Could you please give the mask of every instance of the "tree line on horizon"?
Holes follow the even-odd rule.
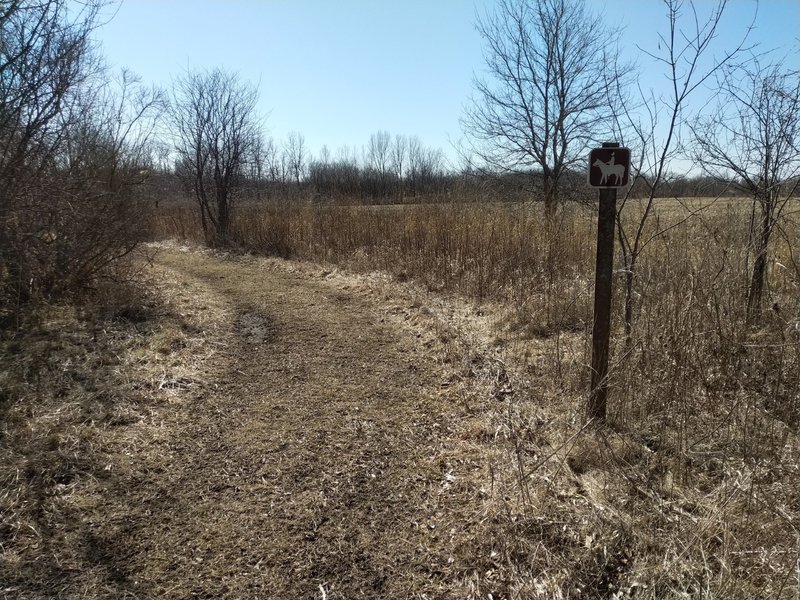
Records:
[[[635,85],[636,66],[623,60],[606,41],[621,32],[596,25],[598,18],[582,0],[500,0],[476,20],[484,44],[485,68],[461,120],[467,141],[458,148],[461,168],[449,166],[441,150],[425,146],[418,137],[375,132],[360,151],[344,148],[334,158],[326,147],[312,158],[300,133],[292,133],[281,145],[265,135],[263,119],[256,112],[259,88],[220,68],[185,72],[168,91],[147,86],[127,70],[115,75],[105,64],[92,39],[102,2],[90,0],[76,10],[68,0],[18,0],[0,11],[0,140],[3,150],[0,160],[0,278],[5,296],[20,306],[36,297],[55,297],[83,287],[109,265],[128,255],[147,234],[135,214],[149,179],[171,177],[195,204],[208,239],[224,243],[237,200],[283,195],[295,198],[397,202],[461,197],[539,200],[549,221],[565,201],[586,198],[583,165],[589,147],[614,138],[633,150],[632,184],[623,194],[620,213],[629,202],[642,202],[642,216],[633,228],[617,219],[629,303],[654,199],[666,195],[738,193],[751,198],[755,212],[751,239],[755,263],[751,293],[753,309],[759,304],[771,236],[800,180],[800,76],[777,57],[748,45],[748,30],[720,42],[722,22],[728,6],[721,0],[701,16],[692,1],[664,0],[665,23],[655,50],[639,49],[662,66],[670,84],[664,95]],[[690,100],[711,87],[719,100],[697,115],[690,112]],[[675,172],[676,158],[696,164],[703,175],[688,177]],[[633,322],[626,308],[626,328]]]

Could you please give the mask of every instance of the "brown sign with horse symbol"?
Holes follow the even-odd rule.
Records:
[[[588,182],[591,187],[604,188],[614,188],[625,187],[629,182],[630,160],[630,152],[628,148],[619,147],[617,148],[597,148],[590,151],[589,158]]]

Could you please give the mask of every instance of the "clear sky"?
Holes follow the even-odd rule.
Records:
[[[109,64],[132,69],[146,81],[168,88],[172,77],[188,69],[223,67],[260,86],[260,106],[269,133],[280,143],[292,130],[303,134],[310,150],[316,154],[325,143],[333,154],[342,146],[360,148],[378,130],[417,136],[427,145],[439,147],[452,156],[451,144],[461,137],[459,119],[471,94],[473,75],[480,75],[483,66],[481,40],[475,28],[476,15],[493,7],[493,0],[122,0],[110,21],[98,30],[97,35]],[[663,86],[664,76],[635,46],[656,49],[658,31],[666,27],[665,11],[660,0],[587,0],[590,8],[603,14],[603,21],[624,27],[621,43],[624,58],[638,62],[643,86]],[[800,31],[800,0],[761,0],[752,41],[785,54],[795,48],[789,60],[800,69],[800,56],[796,50]],[[754,15],[754,0],[731,0],[718,49],[738,38]],[[696,0],[697,7],[705,11],[714,4],[709,0]]]

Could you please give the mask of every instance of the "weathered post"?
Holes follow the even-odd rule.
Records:
[[[619,143],[604,143],[602,149],[595,149],[590,152],[589,159],[588,181],[590,186],[600,188],[599,199],[593,327],[592,336],[591,383],[588,407],[588,418],[598,423],[605,421],[606,416],[608,392],[608,360],[609,356],[613,281],[614,239],[615,228],[617,188],[627,186],[629,169],[630,151],[626,148],[620,148]]]

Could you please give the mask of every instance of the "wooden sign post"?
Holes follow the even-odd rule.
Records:
[[[630,149],[620,147],[618,143],[604,143],[602,148],[592,150],[589,155],[588,182],[591,187],[599,188],[599,202],[593,328],[592,341],[591,383],[588,410],[589,419],[596,422],[604,422],[606,417],[608,390],[608,364],[610,340],[615,225],[617,188],[626,186],[629,178],[630,162]]]

